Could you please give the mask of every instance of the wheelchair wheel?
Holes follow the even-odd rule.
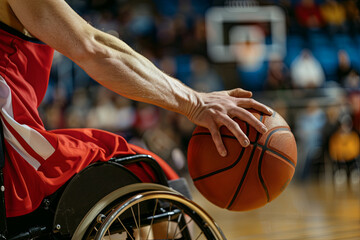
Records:
[[[126,200],[109,207],[100,213],[89,227],[83,239],[90,240],[124,240],[130,239],[134,240],[167,239],[202,240],[200,239],[223,240],[227,239],[209,215],[196,204],[175,191],[144,191],[146,192],[136,194]]]

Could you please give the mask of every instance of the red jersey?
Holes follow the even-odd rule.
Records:
[[[50,131],[46,130],[37,110],[46,92],[54,50],[50,47],[37,40],[28,37],[4,24],[0,23],[0,97],[1,119],[4,130],[5,145],[7,150],[4,172],[5,198],[7,216],[12,217],[26,214],[31,212],[39,206],[45,196],[52,194],[74,175],[91,163],[97,161],[106,161],[115,156],[142,153],[153,155],[165,171],[168,178],[173,179],[177,177],[176,173],[162,160],[149,152],[126,142],[121,136],[95,129],[66,129]],[[142,181],[153,181],[154,177],[151,171],[145,166],[133,165],[129,167]]]

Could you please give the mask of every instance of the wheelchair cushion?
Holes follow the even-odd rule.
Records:
[[[60,199],[58,205],[55,215],[53,227],[59,226],[58,231],[63,235],[72,235],[83,218],[90,209],[102,198],[115,190],[128,185],[142,182],[133,173],[121,165],[114,162],[98,162],[89,166],[73,177],[65,189],[63,194]]]

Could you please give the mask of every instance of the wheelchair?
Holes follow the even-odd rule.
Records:
[[[3,136],[1,133],[0,153],[0,239],[5,240],[45,239],[60,240],[66,239],[77,240],[108,240],[167,239],[188,240],[195,239],[222,240],[226,239],[220,228],[205,211],[190,199],[190,193],[184,179],[168,181],[163,171],[156,161],[150,155],[138,155],[115,158],[107,162],[98,162],[90,165],[77,174],[55,193],[45,198],[39,208],[30,214],[13,218],[6,218],[4,198],[4,190],[2,169],[4,162],[4,143]],[[139,178],[126,168],[126,164],[139,164],[140,162],[145,163],[152,168],[158,179],[158,183],[142,183]]]

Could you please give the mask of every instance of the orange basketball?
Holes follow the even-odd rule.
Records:
[[[224,144],[227,150],[227,157],[221,157],[217,151],[209,131],[205,128],[197,126],[188,145],[188,165],[190,174],[196,187],[204,197],[214,204],[220,207],[235,211],[245,211],[261,207],[276,198],[286,187],[293,177],[297,160],[297,149],[295,139],[287,123],[276,111],[271,117],[254,111],[250,112],[266,125],[268,132],[262,135],[248,124],[242,121],[235,119],[249,139],[251,143],[248,147],[243,148],[227,128],[223,127],[220,130]]]

